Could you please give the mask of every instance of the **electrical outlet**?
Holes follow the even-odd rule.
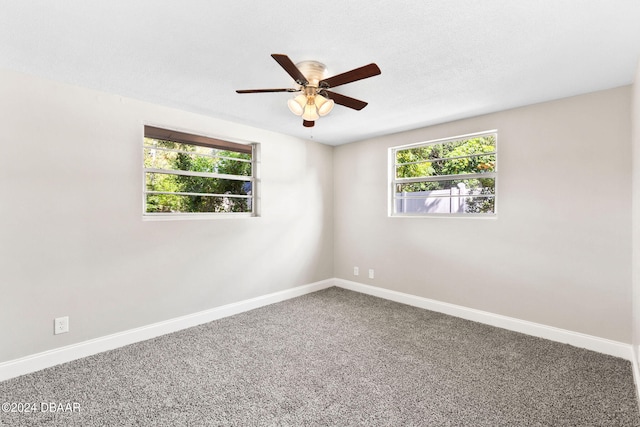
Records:
[[[374,271],[373,269],[369,269],[369,277],[370,279],[374,279]]]
[[[61,317],[57,318],[54,319],[54,334],[60,334],[69,332],[69,318],[70,317],[66,316],[65,317]]]
[[[356,266],[354,266],[353,273],[354,276],[358,276],[359,274],[359,268]]]

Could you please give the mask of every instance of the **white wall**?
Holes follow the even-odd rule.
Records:
[[[333,277],[332,170],[332,147],[103,93],[0,70],[0,291],[0,321],[3,325],[0,362],[297,286]],[[175,221],[142,221],[142,135],[144,122],[209,135],[261,143],[262,216],[257,218]],[[53,318],[70,315],[71,333],[53,336]]]
[[[638,86],[620,88],[411,131],[334,148],[207,117],[6,71],[0,71],[0,292],[0,321],[13,327],[2,329],[1,362],[336,276],[350,280],[627,343],[632,341],[631,301],[632,191],[630,103],[633,96],[638,104]],[[245,219],[172,221],[141,221],[141,144],[143,123],[262,143],[262,217]],[[427,140],[498,128],[499,136],[498,219],[387,218],[387,149],[391,146]],[[52,319],[69,314],[72,332],[54,337]],[[634,116],[635,164],[640,164],[638,108]],[[633,230],[636,261],[640,244],[638,219],[634,218]],[[640,203],[639,169],[635,169],[634,204]],[[376,279],[367,279],[366,269],[375,268]],[[640,344],[639,314],[634,343]],[[360,266],[360,277],[352,276],[353,266]],[[640,282],[636,273],[634,287],[640,296]]]
[[[521,108],[340,146],[334,150],[335,255],[334,266],[336,277],[622,342],[631,343],[631,173],[630,86]],[[496,219],[416,218],[388,218],[387,148],[393,146],[482,131],[498,129],[499,181]],[[365,271],[375,268],[375,279],[368,279]],[[361,276],[353,277],[353,266],[360,267]]]

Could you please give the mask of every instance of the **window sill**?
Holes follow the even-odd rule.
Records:
[[[197,220],[209,220],[228,219],[251,218],[259,217],[252,213],[169,213],[167,214],[159,213],[157,214],[143,214],[142,219],[144,221],[152,221]]]
[[[494,214],[404,214],[400,215],[396,214],[391,214],[387,216],[390,218],[431,218],[454,219],[485,219],[496,220],[498,215]]]

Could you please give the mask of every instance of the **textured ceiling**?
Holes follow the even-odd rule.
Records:
[[[334,145],[519,106],[630,84],[640,57],[640,0],[495,0],[401,1],[328,0],[317,2],[294,0],[181,0],[63,0],[0,0],[0,67],[101,90]],[[238,95],[234,89],[294,87],[294,82],[270,56],[271,52],[287,54],[293,61],[316,60],[326,64],[331,76],[375,61],[382,70],[382,75],[335,88],[336,92],[370,102],[361,112],[338,106],[311,129],[302,127],[301,119],[291,114],[285,104],[291,93]]]

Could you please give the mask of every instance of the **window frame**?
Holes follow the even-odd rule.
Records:
[[[142,168],[142,213],[143,220],[165,220],[231,218],[247,218],[259,216],[259,181],[258,177],[259,169],[259,143],[249,142],[226,138],[221,138],[153,125],[144,124],[141,150],[142,154],[141,164]],[[147,195],[165,193],[147,190],[147,173],[160,173],[198,177],[245,181],[251,183],[251,195],[237,197],[246,198],[251,201],[251,211],[243,212],[147,212]],[[145,151],[148,147],[145,143],[145,138],[149,138],[203,147],[246,153],[251,155],[251,176],[227,174],[220,173],[161,169],[145,167]],[[174,192],[179,195],[197,195],[200,193],[190,193]],[[181,152],[179,149],[168,149],[162,148],[163,151]],[[208,194],[210,196],[228,197],[227,194],[214,195]],[[223,156],[213,156],[201,155],[205,157],[228,158]],[[242,161],[234,158],[230,159]]]
[[[485,131],[449,137],[390,147],[388,151],[388,216],[394,218],[476,218],[493,219],[497,218],[498,208],[498,129]],[[446,175],[438,175],[423,177],[397,178],[397,152],[404,150],[471,139],[491,135],[495,137],[495,150],[490,153],[483,153],[483,155],[489,154],[495,156],[495,165],[493,172]],[[430,181],[432,182],[439,181],[473,179],[479,178],[494,178],[493,213],[431,212],[406,213],[396,212],[397,195],[396,190],[397,185],[410,183]],[[458,158],[467,158],[476,156],[459,156]],[[423,162],[410,162],[409,164]]]

